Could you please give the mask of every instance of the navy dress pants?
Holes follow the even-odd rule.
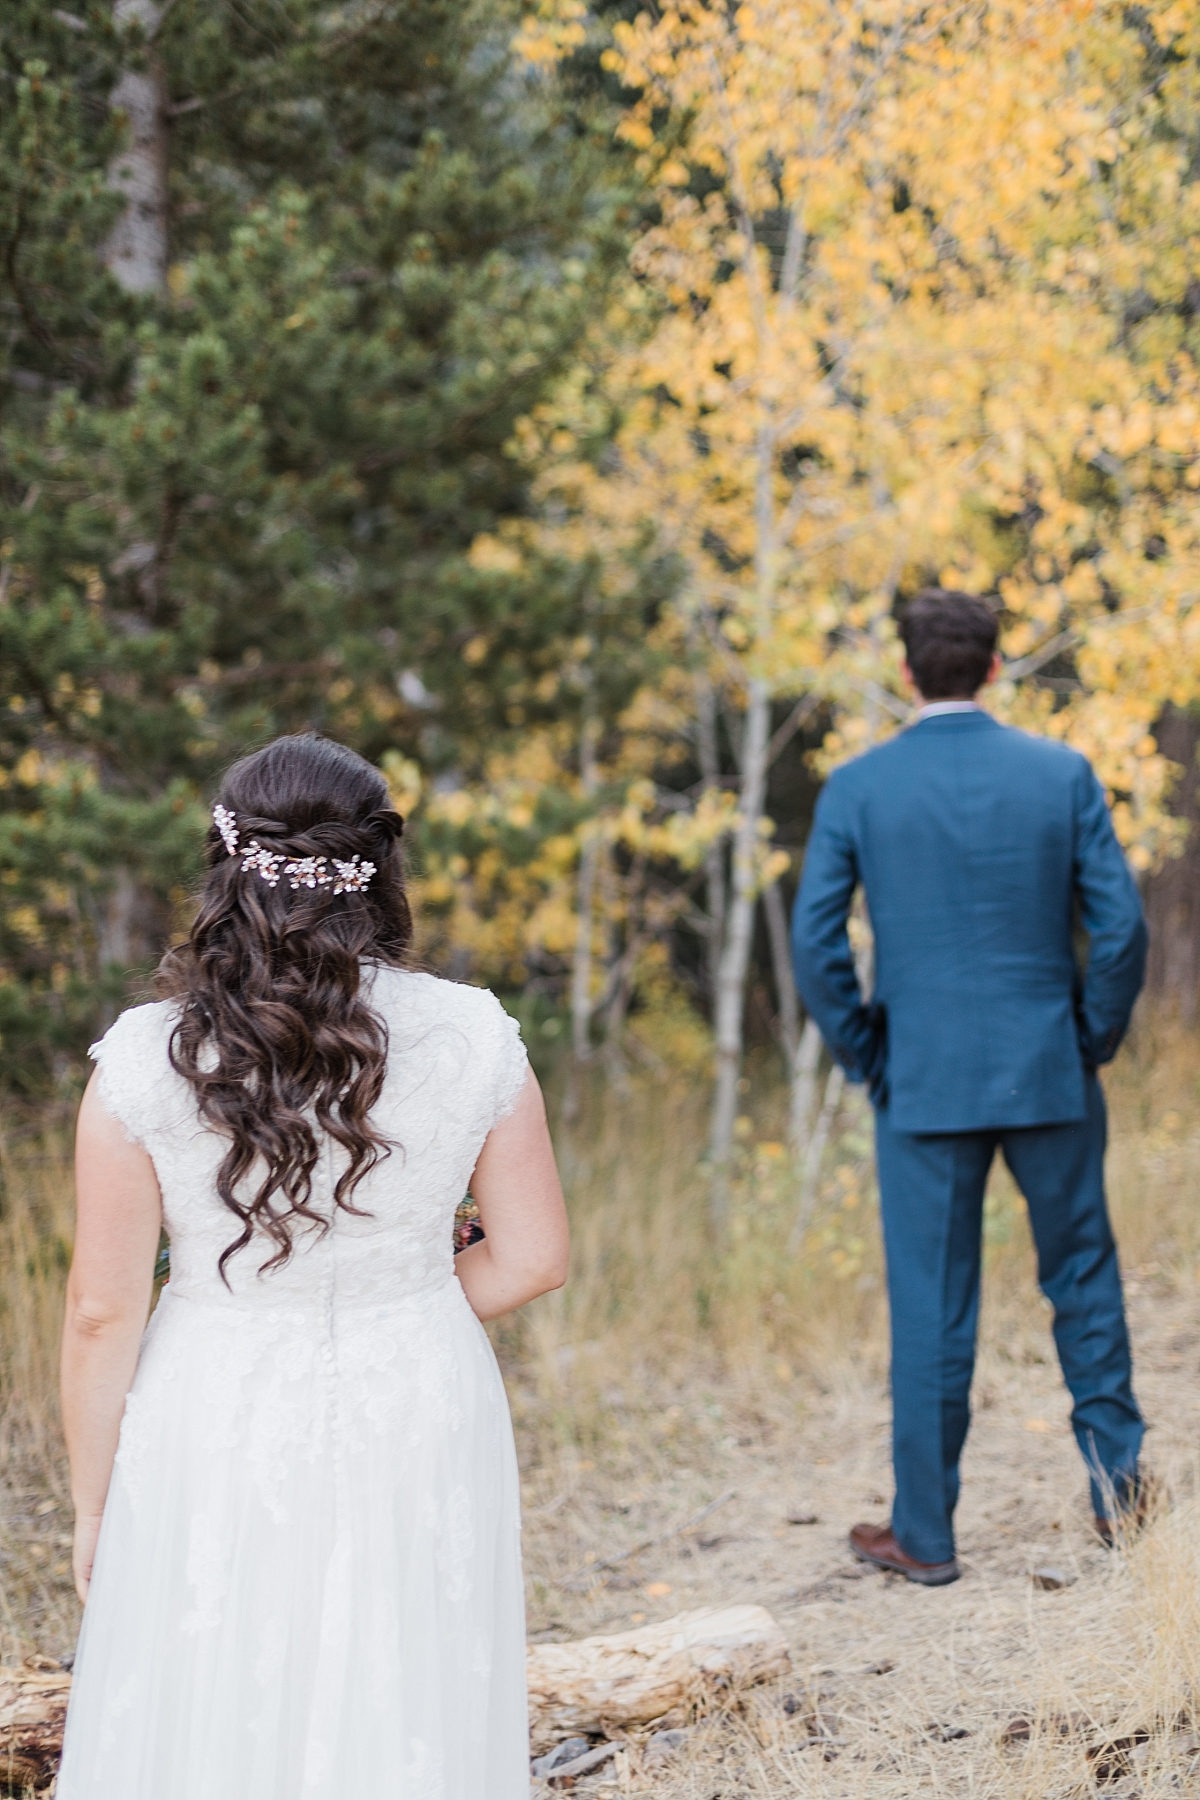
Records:
[[[924,1563],[946,1562],[954,1556],[953,1516],[959,1492],[959,1462],[968,1429],[979,1303],[984,1190],[993,1155],[998,1147],[1027,1202],[1036,1249],[1039,1284],[1054,1308],[1054,1336],[1062,1370],[1073,1401],[1072,1426],[1091,1476],[1093,1509],[1102,1516],[1131,1491],[1144,1427],[1132,1390],[1130,1353],[1117,1256],[1102,1183],[1107,1119],[1100,1083],[1088,1077],[1088,1117],[1077,1123],[930,1135],[892,1131],[885,1108],[876,1113],[877,1152],[892,1332],[893,1453],[896,1491],[891,1525],[906,1553]]]

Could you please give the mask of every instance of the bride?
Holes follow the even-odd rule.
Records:
[[[63,1346],[63,1404],[76,1515],[74,1567],[85,1608],[57,1796],[71,1800],[526,1800],[529,1789],[517,1469],[502,1380],[481,1324],[564,1282],[566,1220],[540,1093],[513,1023],[490,993],[404,968],[411,931],[397,841],[401,827],[378,772],[352,752],[311,735],[281,738],[228,771],[208,841],[208,872],[191,938],[163,959],[160,1001],[125,1012],[98,1046],[78,1128],[78,1223]],[[454,1259],[452,1219],[469,1185],[487,1235]],[[171,1237],[171,1280],[146,1326],[160,1227]]]

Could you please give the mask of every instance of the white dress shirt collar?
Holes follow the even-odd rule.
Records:
[[[975,700],[944,700],[923,705],[919,710],[918,718],[922,720],[938,716],[980,711],[981,709]]]

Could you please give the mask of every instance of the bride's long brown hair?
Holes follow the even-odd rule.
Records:
[[[193,1088],[204,1121],[231,1141],[216,1178],[219,1195],[242,1228],[218,1261],[223,1278],[227,1261],[261,1233],[275,1246],[260,1274],[288,1261],[298,1229],[329,1230],[329,1221],[312,1206],[312,1179],[323,1133],[343,1147],[349,1158],[333,1192],[336,1206],[354,1213],[353,1190],[390,1148],[368,1116],[384,1085],[388,1030],[360,992],[360,959],[400,965],[413,935],[398,841],[403,821],[391,806],[383,776],[360,756],[336,743],[308,734],[283,737],[230,767],[217,800],[234,817],[240,849],[232,856],[214,822],[207,839],[208,872],[188,940],[168,951],[159,969],[159,990],[181,1004],[170,1050],[173,1066]],[[293,889],[285,877],[274,886],[243,866],[243,853],[254,838],[267,851],[293,858],[361,859],[377,866],[365,890],[334,894],[331,886]],[[257,1172],[257,1188],[245,1191],[251,1172]]]

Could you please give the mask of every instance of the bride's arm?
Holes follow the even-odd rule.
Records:
[[[159,1186],[149,1154],[127,1140],[120,1125],[101,1106],[94,1076],[79,1111],[76,1148],[77,1218],[74,1254],[68,1284],[62,1350],[62,1412],[70,1463],[72,1497],[76,1513],[74,1567],[77,1592],[86,1600],[98,1532],[114,1461],[120,1424],[149,1310],[162,1215]]]
[[[540,1087],[530,1070],[512,1113],[489,1132],[472,1177],[470,1191],[479,1211],[485,1238],[462,1251],[455,1259],[456,1270],[472,1308],[481,1319],[495,1318],[550,1290],[564,1285],[568,1264],[568,1233],[566,1213]]]

